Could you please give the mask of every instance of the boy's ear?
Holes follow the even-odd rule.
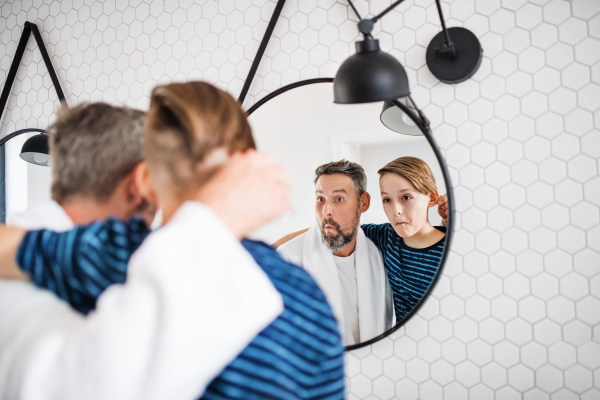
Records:
[[[151,203],[158,204],[158,196],[156,192],[150,179],[147,164],[144,160],[134,167],[134,171],[135,183],[140,194],[142,198],[146,200]]]
[[[366,193],[363,193],[360,199],[360,212],[363,213],[367,211],[370,207],[371,196],[370,195],[368,192],[364,192]]]
[[[436,190],[436,191],[429,194],[428,197],[429,197],[428,208],[433,207],[438,205],[438,200],[440,197],[438,190]]]

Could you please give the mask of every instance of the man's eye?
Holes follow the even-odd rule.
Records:
[[[317,200],[317,202],[323,202],[324,200],[324,198],[322,197],[318,197]]]
[[[337,200],[339,202],[343,201],[345,199],[342,197],[338,197]]]

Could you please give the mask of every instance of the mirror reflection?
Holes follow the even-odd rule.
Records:
[[[425,137],[402,135],[387,129],[380,121],[382,102],[356,105],[334,105],[332,83],[316,83],[290,89],[261,105],[249,117],[258,149],[275,154],[288,169],[294,209],[286,216],[254,232],[251,237],[274,244],[283,257],[307,270],[324,291],[338,321],[346,346],[353,346],[366,342],[383,334],[401,322],[422,298],[436,275],[445,246],[445,187],[440,166]]]

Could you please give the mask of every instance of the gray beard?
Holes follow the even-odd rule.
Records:
[[[341,250],[341,248],[352,241],[357,231],[359,225],[360,217],[360,209],[357,209],[356,222],[355,226],[351,232],[347,234],[343,233],[338,223],[331,219],[324,219],[321,224],[320,228],[322,241],[328,249],[333,252],[337,252]],[[327,224],[332,225],[338,232],[336,236],[330,235],[325,232],[324,227]]]

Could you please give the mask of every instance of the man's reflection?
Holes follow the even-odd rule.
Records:
[[[436,275],[445,246],[446,227],[442,226],[432,226],[428,219],[428,208],[437,206],[439,214],[446,226],[448,206],[446,195],[440,196],[437,189],[435,177],[428,164],[419,158],[407,156],[396,159],[379,170],[382,206],[390,223],[358,225],[358,217],[369,208],[370,197],[362,185],[362,179],[355,179],[339,170],[343,164],[351,171],[363,171],[359,165],[344,160],[323,165],[317,169],[316,215],[318,224],[309,230],[300,231],[287,235],[274,244],[291,261],[300,265],[304,264],[311,274],[323,274],[322,280],[316,279],[327,295],[326,285],[331,286],[332,308],[336,311],[335,299],[342,299],[343,304],[338,306],[343,312],[340,324],[345,327],[347,344],[358,343],[357,338],[364,342],[374,336],[362,335],[362,328],[356,332],[354,316],[359,317],[359,329],[368,312],[380,317],[382,308],[361,309],[361,278],[358,274],[360,263],[352,258],[355,244],[364,235],[369,245],[375,244],[381,254],[387,276],[386,284],[391,286],[395,313],[395,321],[400,322],[422,298]],[[321,231],[322,247],[328,247],[332,253],[339,276],[327,276],[318,259],[329,259],[305,244],[308,232],[315,238],[317,228]],[[343,296],[335,293],[335,277],[342,283]],[[354,270],[345,267],[344,262],[356,264],[356,275],[346,276]],[[358,312],[351,314],[355,308],[353,299],[358,297]],[[357,200],[345,195],[355,189]],[[325,174],[319,171],[330,169],[337,172]],[[385,292],[385,300],[390,295],[382,290],[379,296]],[[386,317],[388,312],[386,301],[384,308]],[[358,296],[352,290],[355,286],[358,290]],[[370,297],[381,298],[371,292]],[[307,268],[306,260],[312,260]],[[369,269],[376,270],[371,263]]]
[[[288,260],[304,267],[315,279],[325,293],[339,322],[347,346],[358,343],[379,335],[392,327],[394,317],[391,292],[380,253],[374,243],[366,237],[359,225],[360,215],[368,210],[370,205],[370,194],[366,192],[367,180],[363,168],[355,163],[343,160],[322,165],[316,169],[315,190],[315,208],[316,224],[306,232],[278,248],[279,252]]]

